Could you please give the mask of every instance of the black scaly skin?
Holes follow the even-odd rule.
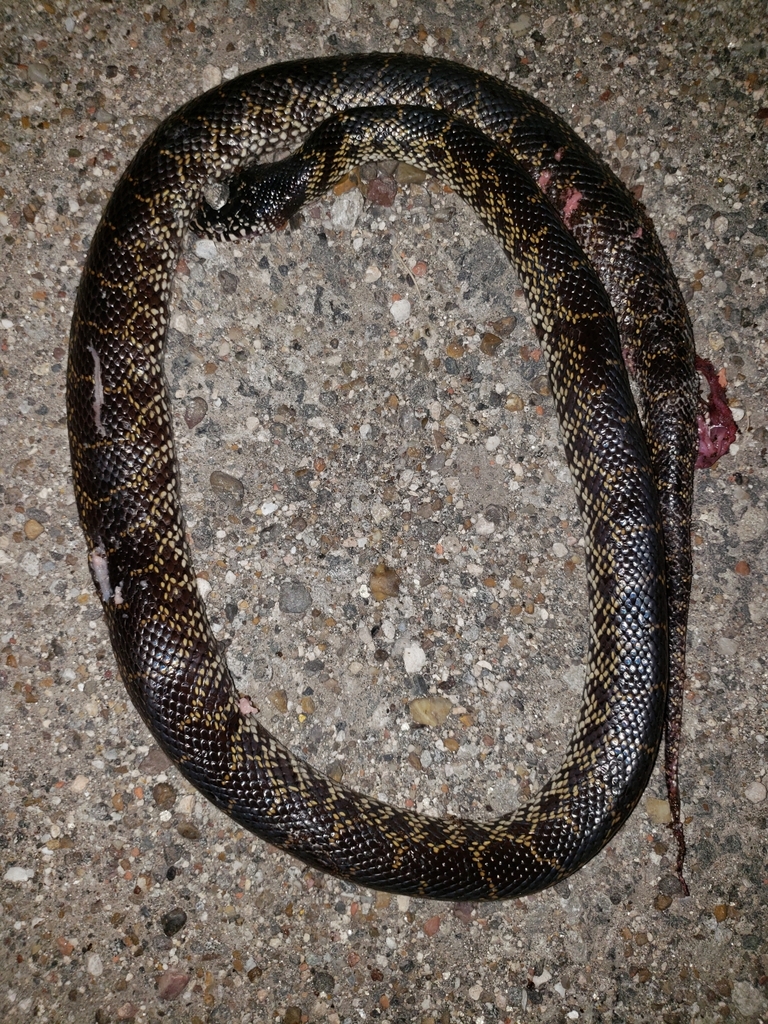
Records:
[[[280,65],[250,73],[189,103],[163,123],[142,147],[117,186],[90,247],[73,318],[67,393],[75,489],[93,573],[125,684],[150,730],[192,784],[245,827],[317,867],[371,887],[438,898],[491,899],[535,892],[571,874],[604,847],[636,805],[652,770],[666,713],[669,601],[673,674],[682,671],[690,569],[689,530],[697,394],[690,323],[673,276],[647,215],[579,138],[539,102],[485,75],[448,62],[401,56],[371,55]],[[345,161],[387,154],[439,171],[490,225],[517,266],[548,361],[551,384],[587,533],[590,643],[584,704],[562,767],[530,803],[496,822],[440,821],[392,808],[344,789],[297,760],[244,710],[206,621],[184,535],[162,362],[170,283],[184,232],[192,220],[211,234],[240,234],[272,216],[253,212],[253,182],[236,174],[276,148],[287,148],[336,110],[393,103],[442,108],[473,122],[487,135],[425,111],[362,112],[325,126],[307,164],[275,170],[286,189],[296,167],[308,191],[325,188]],[[616,309],[624,345],[631,349],[645,407],[648,444],[635,412],[610,303],[593,271],[531,179],[536,178],[594,264]],[[226,180],[233,198],[217,213],[201,205],[203,188],[217,177]],[[275,221],[284,219],[291,203],[283,193],[272,207]],[[527,175],[507,156],[508,149],[528,168]]]

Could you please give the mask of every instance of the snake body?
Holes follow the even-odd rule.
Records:
[[[668,713],[681,694],[690,570],[689,530],[698,394],[691,327],[680,292],[656,233],[643,209],[575,133],[539,101],[486,75],[446,61],[376,54],[288,63],[251,72],[193,100],[162,123],[141,148],[116,187],[91,244],[74,309],[67,380],[68,417],[75,491],[95,582],[125,685],[150,731],[189,781],[242,826],[318,868],[371,888],[445,899],[495,899],[536,892],[570,875],[603,848],[630,814],[648,782]],[[589,599],[589,655],[583,706],[561,767],[532,801],[496,821],[440,820],[387,805],[340,786],[296,757],[264,728],[241,700],[207,622],[185,537],[162,358],[171,281],[185,231],[190,225],[211,236],[238,236],[282,223],[303,201],[320,194],[355,162],[383,156],[406,160],[438,174],[478,211],[517,268],[547,362],[557,415],[585,526]],[[230,199],[217,211],[205,204],[204,189],[217,178],[227,182]],[[644,430],[630,391],[623,355],[629,354],[644,406]],[[297,154],[269,167],[256,166],[271,152],[291,147],[314,132]]]

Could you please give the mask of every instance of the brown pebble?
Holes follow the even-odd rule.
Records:
[[[187,821],[183,821],[178,824],[176,829],[179,835],[188,840],[198,840],[201,835],[200,830],[192,823]]]
[[[27,539],[34,540],[44,532],[44,528],[36,519],[28,519],[24,525],[24,533]]]
[[[717,922],[721,923],[726,920],[728,913],[728,907],[724,904],[718,904],[713,909],[713,914]]]
[[[333,188],[333,193],[338,196],[348,193],[358,186],[360,179],[359,171],[353,169],[338,182]]]
[[[654,901],[654,908],[662,912],[670,907],[673,901],[670,895],[663,894],[658,894]]]
[[[369,183],[366,197],[373,205],[381,207],[391,207],[395,200],[397,193],[397,183],[391,178],[377,178]]]
[[[508,337],[514,330],[517,324],[517,319],[514,315],[510,315],[489,323],[489,325],[492,331],[503,338]]]
[[[423,170],[407,163],[402,162],[398,164],[395,173],[395,180],[401,184],[422,184],[426,179],[429,174]]]
[[[453,706],[449,699],[438,696],[419,697],[411,701],[409,707],[412,719],[418,724],[434,727],[442,725],[451,711]]]
[[[281,713],[287,713],[287,692],[282,688],[275,688],[267,694],[267,698],[274,708]]]
[[[520,395],[514,394],[510,394],[507,398],[505,405],[506,411],[517,412],[521,412],[524,408],[524,402]]]
[[[208,410],[207,402],[203,398],[198,396],[190,399],[185,406],[184,413],[184,417],[187,427],[191,429],[200,423],[204,418]]]
[[[476,904],[464,901],[462,901],[455,904],[452,909],[454,917],[455,917],[465,925],[470,925],[472,920],[472,915]]]
[[[480,350],[487,356],[491,357],[496,355],[502,342],[502,338],[495,334],[487,332],[483,334],[480,346]]]
[[[146,775],[156,775],[166,770],[172,763],[162,749],[157,746],[152,746],[145,758],[141,762],[139,767],[142,773]]]
[[[302,1020],[302,1011],[300,1007],[293,1005],[287,1007],[286,1011],[283,1018],[283,1024],[301,1024]]]
[[[239,508],[243,504],[245,489],[241,480],[230,474],[219,470],[215,470],[210,475],[210,482],[213,492],[219,497],[226,501],[230,506]]]
[[[423,928],[424,933],[428,936],[433,936],[438,932],[441,923],[441,919],[439,915],[435,915],[430,918],[424,923]]]
[[[383,561],[372,569],[369,582],[371,593],[375,600],[381,601],[398,596],[400,587],[400,577],[395,570],[387,566]]]
[[[458,341],[451,341],[446,348],[447,355],[455,359],[461,358],[466,353],[463,344]]]
[[[735,573],[742,576],[746,576],[750,574],[750,568],[749,563],[743,560],[739,560],[736,564],[734,568]]]
[[[190,975],[177,970],[169,969],[156,978],[157,988],[158,994],[161,999],[170,1000],[177,998],[185,989],[190,979]]]
[[[157,783],[152,790],[152,794],[156,804],[161,810],[167,810],[172,808],[177,798],[177,793],[173,786],[167,783]]]

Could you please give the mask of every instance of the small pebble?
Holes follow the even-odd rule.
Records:
[[[218,255],[214,240],[208,239],[201,239],[195,243],[194,250],[196,255],[200,258],[206,260],[213,259]]]
[[[750,981],[740,981],[733,982],[732,996],[734,1005],[744,1020],[757,1022],[765,1017],[768,1012],[768,999],[762,987],[758,988]]]
[[[748,785],[745,791],[745,795],[746,799],[755,804],[762,803],[766,798],[767,793],[766,786],[762,783],[758,781],[754,781]]]
[[[393,302],[390,307],[390,312],[395,322],[400,323],[404,322],[411,316],[411,304],[409,300],[404,297]]]
[[[331,17],[340,22],[344,22],[349,19],[351,11],[351,0],[328,0],[328,10]]]
[[[358,190],[354,189],[338,197],[334,201],[331,212],[331,222],[334,229],[340,231],[352,231],[364,208],[364,199]]]
[[[502,343],[502,338],[495,334],[487,332],[483,334],[480,346],[480,350],[486,355],[492,357],[496,355]]]
[[[231,506],[238,509],[242,504],[244,499],[245,489],[241,480],[223,471],[215,470],[210,475],[210,482],[213,492]]]
[[[157,989],[159,997],[164,1000],[171,1000],[177,998],[185,989],[190,979],[190,975],[178,970],[172,969],[167,970],[156,979],[157,983]]]
[[[101,958],[98,954],[90,954],[87,958],[86,965],[88,973],[94,977],[100,977],[103,973],[104,968]]]
[[[153,799],[160,810],[170,810],[176,802],[177,794],[173,786],[167,783],[157,783],[152,790]]]
[[[395,173],[395,180],[400,184],[420,184],[424,182],[428,176],[427,172],[419,168],[404,162],[398,163]]]
[[[197,396],[192,398],[185,404],[184,417],[187,427],[191,429],[202,422],[208,410],[207,402],[201,397]]]
[[[434,915],[424,922],[423,930],[426,935],[430,937],[434,936],[438,932],[441,923],[441,919],[439,915]]]
[[[287,697],[286,691],[282,688],[276,688],[267,693],[267,698],[274,708],[281,713],[286,713],[288,708]]]
[[[190,822],[186,822],[182,821],[177,825],[176,830],[181,837],[192,841],[200,839],[201,833],[197,826]]]
[[[176,907],[161,916],[160,921],[162,929],[166,936],[170,937],[176,934],[183,928],[187,921],[187,915],[181,908]]]
[[[737,646],[735,641],[729,637],[721,636],[717,640],[717,647],[722,654],[727,657],[734,657],[737,652]]]
[[[369,183],[366,197],[372,205],[386,208],[393,206],[397,193],[397,183],[391,178],[377,178]]]
[[[453,706],[448,699],[438,696],[429,696],[414,699],[410,703],[409,707],[412,719],[418,724],[433,727],[442,725],[450,713]]]
[[[484,514],[478,514],[475,524],[475,531],[478,536],[485,537],[490,536],[495,530],[495,523],[485,518]]]
[[[426,654],[421,646],[417,643],[410,643],[403,650],[403,659],[405,670],[409,675],[414,674],[420,671],[426,663]]]
[[[215,65],[208,64],[203,68],[202,75],[202,85],[204,91],[215,87],[221,84],[222,78],[221,69]]]
[[[28,519],[24,525],[24,533],[27,539],[34,540],[44,532],[44,528],[36,519]]]
[[[29,869],[18,866],[11,866],[6,871],[3,877],[4,880],[9,882],[20,883],[26,882],[34,876],[34,869]]]
[[[372,595],[376,601],[381,601],[398,596],[401,582],[399,574],[392,568],[381,562],[370,572],[369,585]]]
[[[671,820],[671,815],[668,800],[650,797],[645,800],[645,806],[646,812],[650,820],[655,824],[668,824]]]
[[[290,581],[282,585],[279,592],[279,598],[278,602],[280,611],[284,613],[300,615],[305,613],[311,604],[311,594],[308,588],[302,584]]]

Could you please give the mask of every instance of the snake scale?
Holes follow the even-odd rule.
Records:
[[[498,899],[536,892],[572,874],[604,847],[630,814],[649,780],[666,720],[670,800],[683,855],[676,772],[691,566],[689,533],[699,397],[691,323],[669,263],[645,210],[574,131],[538,100],[481,72],[446,61],[413,56],[374,54],[286,63],[252,71],[194,99],[165,120],[141,147],[114,190],[90,246],[74,310],[67,377],[68,420],[75,491],[93,576],[125,686],[149,729],[185,777],[240,825],[319,869],[372,888],[444,899]],[[553,398],[585,528],[589,601],[588,669],[582,708],[562,765],[536,796],[512,813],[491,822],[433,818],[387,805],[338,785],[296,757],[264,728],[239,695],[208,624],[185,534],[162,358],[172,276],[187,228],[215,237],[235,237],[283,224],[304,200],[322,193],[355,163],[380,156],[406,160],[440,176],[478,212],[516,266],[547,363]],[[230,198],[216,211],[205,202],[205,190],[217,179],[227,184]],[[625,361],[631,366],[641,395],[644,428],[632,398]],[[304,141],[303,148],[282,162],[265,164],[263,158]]]

